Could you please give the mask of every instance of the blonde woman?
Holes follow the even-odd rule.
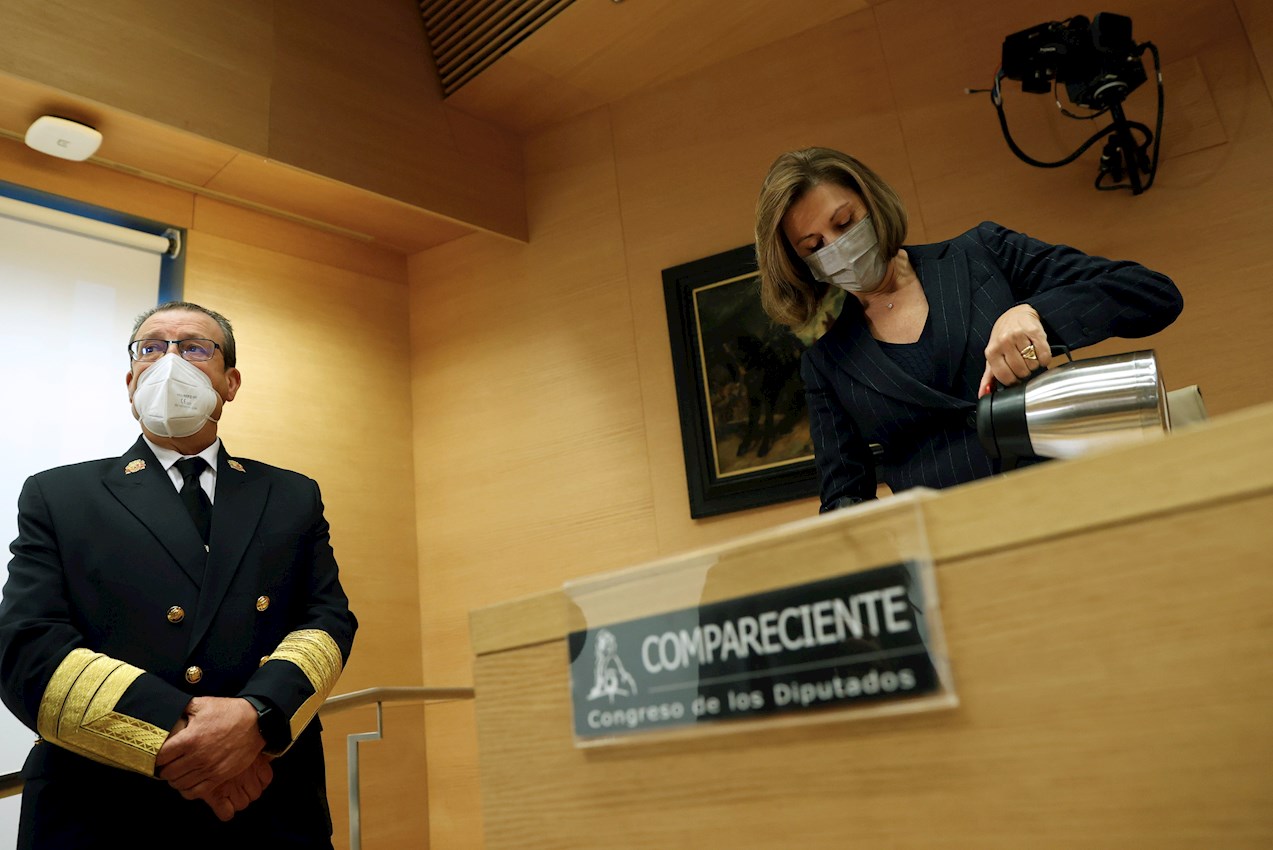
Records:
[[[1048,366],[1052,344],[1075,349],[1112,337],[1144,337],[1162,330],[1178,316],[1184,303],[1173,281],[1138,264],[1095,257],[1066,246],[1049,244],[987,221],[948,241],[926,245],[905,245],[908,217],[896,193],[866,165],[846,154],[822,147],[783,153],[771,166],[757,202],[756,239],[763,306],[774,321],[798,330],[820,321],[830,326],[803,354],[802,364],[823,512],[873,498],[880,478],[896,493],[914,486],[947,487],[993,474],[998,468],[980,445],[973,420],[977,399],[997,385],[1011,385]],[[835,317],[826,316],[840,290],[848,294]],[[884,446],[878,472],[868,444]]]

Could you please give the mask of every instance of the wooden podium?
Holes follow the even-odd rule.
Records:
[[[1240,848],[1273,847],[1273,405],[1263,405],[1142,444],[1072,461],[1045,464],[939,493],[919,503],[935,570],[958,707],[927,713],[773,726],[743,720],[724,733],[578,749],[573,739],[565,634],[585,626],[566,592],[551,592],[472,612],[485,842],[488,850],[707,850],[748,848]],[[705,551],[715,561],[704,598],[721,599],[818,579],[873,562],[872,541],[886,539],[889,520],[908,521],[884,501],[868,512],[845,511],[794,523]],[[615,601],[615,619],[655,614],[661,599],[653,592]]]

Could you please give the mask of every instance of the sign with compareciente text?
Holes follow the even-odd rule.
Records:
[[[942,687],[931,645],[920,566],[909,562],[570,633],[568,638],[575,739],[579,742],[705,723],[880,703],[931,694]]]

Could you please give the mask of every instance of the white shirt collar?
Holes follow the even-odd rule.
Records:
[[[168,448],[159,446],[150,440],[144,433],[143,438],[165,470],[170,470],[177,461],[187,456]],[[208,465],[208,469],[215,475],[221,442],[218,436],[210,445],[196,455],[204,459]]]

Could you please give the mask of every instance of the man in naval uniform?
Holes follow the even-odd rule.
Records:
[[[18,847],[43,849],[111,847],[328,848],[332,846],[318,710],[344,668],[357,625],[340,583],[318,486],[309,477],[229,454],[217,435],[217,421],[240,387],[232,328],[225,317],[197,305],[170,301],[139,317],[129,345],[128,395],[143,434],[122,456],[48,470],[27,480],[19,498],[18,533],[0,608],[0,693],[9,709],[40,736],[26,761]]]

